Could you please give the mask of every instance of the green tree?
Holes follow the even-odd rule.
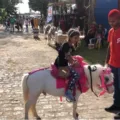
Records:
[[[40,11],[42,15],[46,16],[47,14],[48,0],[29,0],[29,6],[32,10],[36,11]]]
[[[4,8],[0,8],[0,19],[1,23],[6,17],[7,15],[7,13]]]
[[[14,6],[21,2],[23,1],[20,0],[0,0],[0,8],[5,9],[5,10],[9,16],[10,15],[13,14],[11,15],[16,14],[16,13],[17,8]]]
[[[3,21],[4,20],[6,16],[11,15],[17,14],[16,13],[17,8],[15,6],[19,3],[23,1],[21,0],[0,0],[0,21]]]

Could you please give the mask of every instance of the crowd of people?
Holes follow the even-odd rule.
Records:
[[[61,29],[63,33],[67,33],[67,30],[68,32],[70,28],[78,28],[79,26],[79,30],[80,32],[83,31],[85,38],[85,40],[84,38],[87,47],[90,48],[104,47],[104,44],[107,39],[108,34],[108,30],[103,26],[105,25],[99,24],[98,24],[94,22],[90,25],[86,22],[85,24],[85,18],[81,18],[74,16],[76,15],[70,15],[62,16],[56,15],[58,16],[53,16],[53,25],[56,27]]]
[[[79,16],[72,14],[68,15],[61,16],[59,15],[53,17],[53,23],[55,27],[60,27],[60,29],[64,32],[68,31],[70,28],[75,28],[79,26],[80,26],[80,29],[83,29],[84,19],[79,17]]]
[[[91,47],[91,44],[94,48],[97,43],[98,43],[103,47],[104,47],[104,43],[107,39],[108,33],[107,29],[105,28],[104,27],[102,24],[98,24],[97,26],[97,24],[93,22],[94,23],[90,25],[89,29],[86,30],[85,28],[85,40],[84,38],[87,47]]]
[[[89,44],[94,44],[98,41],[96,40],[99,40],[103,48],[104,44],[105,39],[106,41],[107,35],[107,29],[104,28],[101,24],[97,25],[94,23],[91,25],[90,25],[89,29],[87,24],[87,28],[85,25],[84,27],[85,39],[84,39],[87,47],[88,46],[89,48]],[[24,16],[20,16],[16,17],[12,16],[10,17],[8,17],[5,21],[4,23],[5,27],[5,31],[7,31],[14,32],[16,28],[17,31],[21,31],[19,30],[23,31],[24,30],[23,28],[25,27],[25,31],[28,32],[29,30],[29,28],[30,24],[33,29],[35,26],[34,22],[34,18],[30,18],[30,17],[25,18]],[[39,18],[39,22],[38,25],[41,33],[42,32],[43,32],[44,27],[45,23],[45,20],[43,18]],[[61,18],[59,22],[59,27],[63,32],[64,34],[66,30],[67,29],[63,29],[65,28],[64,25],[65,27],[64,23],[64,19]],[[69,28],[74,28],[78,26],[74,24],[73,25],[74,21],[73,19],[72,26]],[[80,29],[81,31],[81,27],[80,25]],[[54,26],[54,23],[53,24]]]
[[[28,32],[29,30],[29,26],[32,26],[33,29],[35,25],[34,24],[34,18],[32,17],[27,17],[25,18],[24,16],[20,16],[16,17],[12,16],[11,17],[7,17],[4,23],[5,29],[5,31],[15,32],[15,28],[19,33],[19,31],[23,31],[24,30],[23,27],[24,29],[24,25],[26,30],[24,31]],[[39,21],[38,25],[42,30],[43,31],[44,22],[43,18],[38,18]]]

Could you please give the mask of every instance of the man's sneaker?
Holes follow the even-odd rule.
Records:
[[[67,101],[72,102],[76,101],[75,100],[74,96],[73,95],[71,90],[67,90],[65,93],[65,98],[66,96]]]
[[[117,119],[118,120],[119,119],[120,120],[120,112],[113,118],[116,120]]]
[[[110,106],[109,108],[105,108],[106,111],[109,112],[116,111],[120,111],[120,107],[118,107],[114,105]]]

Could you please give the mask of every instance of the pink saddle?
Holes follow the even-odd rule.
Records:
[[[73,56],[73,58],[77,60],[80,64],[79,66],[74,68],[80,75],[80,78],[78,82],[79,82],[77,86],[79,87],[77,88],[81,90],[81,92],[86,92],[88,89],[87,83],[87,79],[85,75],[83,66],[88,64],[82,60],[85,60],[80,56]],[[68,81],[68,79],[65,79],[58,77],[58,70],[54,64],[52,64],[51,67],[51,75],[56,78],[56,88],[60,89],[61,88],[66,88]]]
[[[73,59],[76,59],[78,62],[79,64],[80,65],[74,68],[73,69],[77,70],[75,71],[79,73],[80,77],[80,79],[78,81],[77,88],[83,93],[87,91],[88,89],[87,83],[87,79],[84,72],[84,65],[87,65],[87,63],[83,61],[85,60],[80,56],[73,56]],[[56,88],[60,89],[61,88],[65,88],[65,90],[69,79],[64,79],[60,77],[58,77],[58,70],[54,64],[52,64],[50,68],[51,70],[51,74],[56,80]],[[40,68],[42,69],[35,70],[31,72],[29,72],[30,75],[34,73],[39,71],[49,69],[47,68]]]
[[[63,79],[65,78],[58,77],[58,71],[57,67],[53,64],[51,66],[51,75],[56,78],[56,88],[59,88],[57,89],[61,88],[65,88],[67,85],[67,83],[68,79]]]

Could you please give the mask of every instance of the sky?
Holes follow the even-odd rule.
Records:
[[[29,12],[29,8],[28,1],[30,0],[21,0],[24,2],[22,3],[17,5],[18,9],[18,13],[28,13]]]

